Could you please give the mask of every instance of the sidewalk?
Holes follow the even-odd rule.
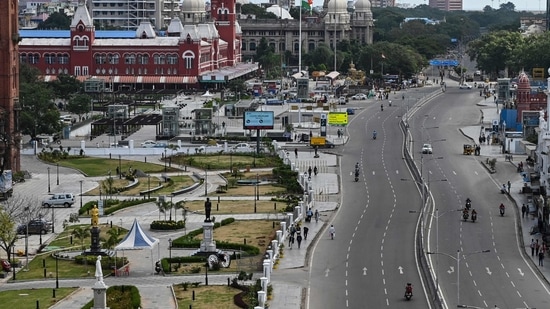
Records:
[[[538,233],[531,235],[530,233],[533,226],[537,226],[538,220],[535,212],[531,212],[522,218],[521,208],[523,204],[528,205],[533,203],[529,200],[530,194],[525,194],[521,193],[521,189],[524,185],[524,180],[520,173],[517,172],[517,166],[521,161],[525,166],[527,155],[512,155],[513,159],[510,161],[505,160],[505,154],[502,153],[502,147],[499,145],[482,145],[480,157],[484,160],[487,158],[497,158],[497,171],[493,176],[500,183],[507,183],[509,180],[512,186],[508,196],[514,201],[514,214],[517,219],[516,221],[521,246],[525,248],[524,256],[532,261],[531,267],[538,272],[541,278],[548,282],[550,275],[550,263],[546,267],[538,266],[538,257],[531,255],[530,243],[532,239],[537,240],[542,244],[542,235]],[[491,126],[491,119],[499,119],[496,108],[487,106],[492,104],[483,100],[476,105],[481,107],[482,116],[480,116],[483,122],[475,126],[465,127],[460,129],[461,132],[477,144],[482,125],[487,128]],[[500,190],[496,187],[495,190]]]

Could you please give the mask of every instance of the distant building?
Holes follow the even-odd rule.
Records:
[[[429,0],[429,6],[435,8],[437,8],[444,11],[459,11],[463,10],[463,1],[461,0]]]
[[[235,18],[235,0],[212,0],[211,21],[184,25],[177,17],[172,19],[164,36],[159,36],[149,21],[142,21],[136,31],[96,31],[91,17],[84,1],[80,1],[69,30],[46,31],[36,30],[20,31],[22,39],[19,45],[19,62],[30,64],[41,71],[46,81],[55,79],[61,73],[71,75],[82,81],[92,78],[102,80],[112,92],[121,89],[135,90],[144,89],[181,89],[220,88],[229,80],[256,73],[258,66],[254,63],[242,63],[241,50],[241,29]],[[203,0],[185,0],[189,4],[203,6]]]

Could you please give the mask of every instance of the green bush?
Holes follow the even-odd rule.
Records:
[[[153,230],[174,230],[181,229],[185,228],[185,221],[181,220],[177,221],[178,222],[171,220],[172,221],[167,221],[161,220],[163,221],[153,221],[150,225],[150,229]]]
[[[134,199],[122,200],[122,201],[115,199],[108,199],[104,200],[104,215],[108,215],[119,210],[133,206],[149,202],[153,202],[156,201],[156,198],[145,199],[135,198]],[[88,214],[93,207],[98,204],[98,201],[91,201],[86,203],[83,207],[79,209],[79,215]]]

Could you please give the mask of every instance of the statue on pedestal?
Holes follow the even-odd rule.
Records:
[[[95,275],[96,278],[98,280],[96,281],[103,282],[103,276],[101,262],[101,256],[97,256],[96,266]]]
[[[96,204],[94,206],[91,211],[91,223],[92,227],[97,227],[99,224],[99,211]]]
[[[210,201],[209,198],[207,198],[205,204],[205,221],[203,222],[211,222],[210,216],[211,212],[211,210],[212,206]]]

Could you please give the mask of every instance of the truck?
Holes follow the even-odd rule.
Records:
[[[318,147],[322,148],[323,147],[330,148],[334,148],[335,145],[329,141],[326,140],[326,137],[311,137],[310,140],[310,146],[313,147]]]
[[[13,182],[12,171],[10,170],[5,170],[0,176],[0,200],[6,200],[10,197],[12,196],[13,190]]]

